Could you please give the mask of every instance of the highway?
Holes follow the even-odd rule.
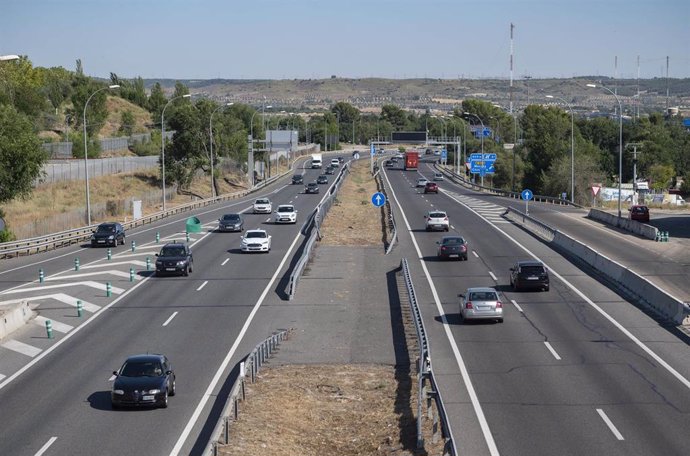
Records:
[[[431,346],[431,359],[451,420],[451,426],[460,454],[521,455],[585,454],[619,455],[688,454],[684,434],[690,424],[690,363],[690,350],[686,343],[544,244],[500,217],[504,206],[447,181],[441,183],[442,193],[425,195],[414,187],[418,172],[387,169],[400,239],[397,254],[409,258]],[[459,293],[472,286],[495,286],[504,296],[505,323],[463,323],[458,316]],[[468,239],[471,254],[467,262],[437,262],[435,241],[445,234],[424,232],[424,214],[431,209],[447,210],[453,232]],[[536,257],[545,262],[551,271],[551,292],[513,292],[509,286],[508,269],[515,260]],[[431,169],[422,163],[420,173],[431,179]]]
[[[1,301],[41,295],[40,315],[52,319],[56,338],[48,340],[44,327],[33,322],[4,339],[0,351],[0,400],[2,404],[0,454],[25,455],[44,454],[198,454],[207,443],[222,403],[217,401],[218,392],[227,390],[234,378],[229,371],[257,343],[271,334],[250,331],[250,323],[267,294],[284,292],[279,285],[302,238],[299,228],[329,188],[322,184],[320,195],[304,195],[302,185],[289,185],[289,175],[274,185],[239,201],[222,204],[127,232],[127,247],[135,240],[137,249],[118,247],[110,261],[105,259],[106,249],[73,247],[3,263]],[[169,357],[177,376],[177,395],[171,398],[169,409],[112,411],[110,405],[111,376],[128,355],[147,352],[164,353]],[[201,219],[204,229],[190,239],[194,257],[194,272],[188,277],[153,277],[145,269],[145,257],[151,257],[166,240],[184,240],[184,220],[193,214]],[[272,235],[272,248],[269,254],[243,254],[239,251],[240,234],[215,232],[216,220],[225,212],[245,212],[245,229],[264,228]],[[293,203],[299,212],[297,225],[275,225],[267,222],[271,215],[246,213],[255,198],[267,195],[275,205]],[[85,316],[78,319],[74,306],[77,297],[85,302]],[[37,268],[43,268],[47,278],[44,283],[35,283]],[[320,170],[305,171],[305,182],[314,181]],[[113,284],[113,295],[107,299],[103,285],[107,280]],[[81,259],[80,272],[72,269],[75,254]],[[136,281],[129,281],[129,266],[137,269]],[[155,244],[155,232],[160,231],[161,243]]]

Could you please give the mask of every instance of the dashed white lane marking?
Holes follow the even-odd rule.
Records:
[[[624,440],[623,436],[622,435],[615,426],[602,409],[596,409],[597,412],[602,419],[609,428],[616,438],[620,441]]]
[[[50,318],[52,329],[61,333],[66,333],[73,329],[73,326],[51,319]],[[40,326],[45,327],[46,321],[50,319],[42,316],[37,316],[33,319],[35,323]]]
[[[222,263],[221,266],[223,266],[228,263],[229,259],[230,258],[226,258]]]
[[[25,343],[14,340],[9,340],[1,345],[1,346],[5,348],[25,355],[33,358],[39,354],[42,350],[38,348]]]
[[[473,250],[472,252],[475,257],[478,258],[479,258],[479,256],[476,251]]]
[[[544,343],[547,348],[555,358],[557,360],[561,360],[561,358],[555,350],[548,341],[544,341]]]
[[[454,230],[455,230],[455,227],[452,225],[449,227]]]
[[[489,273],[489,274],[495,282],[498,282],[498,280],[496,276],[494,275],[492,271],[487,272]]]
[[[52,436],[37,453],[36,452],[34,456],[42,456],[57,439],[59,437],[53,436]]]
[[[161,325],[164,327],[168,325],[178,313],[178,311],[176,311],[172,313],[172,315]]]
[[[524,313],[523,309],[521,308],[515,300],[511,300],[511,302],[516,308],[519,312]]]
[[[265,220],[266,223],[270,222],[271,219],[269,218]]]
[[[199,291],[205,287],[208,282],[209,281],[205,281],[195,290],[198,291]]]

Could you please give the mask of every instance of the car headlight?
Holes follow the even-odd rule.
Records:
[[[161,260],[156,260],[156,265],[162,265],[163,263],[163,261]]]
[[[108,240],[113,240],[114,238],[113,234],[112,236],[111,234],[108,238]]]
[[[149,394],[157,394],[161,392],[161,390],[159,389],[151,389],[150,391],[149,389]]]
[[[187,261],[182,260],[184,261],[179,261],[177,262],[177,266],[184,266],[186,262]]]
[[[119,395],[124,395],[124,391],[120,389],[115,389],[111,392],[114,394]]]

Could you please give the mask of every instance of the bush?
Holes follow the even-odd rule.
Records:
[[[161,153],[160,144],[156,144],[152,141],[144,143],[145,142],[135,142],[131,148],[132,152],[139,156],[150,156],[157,155]]]

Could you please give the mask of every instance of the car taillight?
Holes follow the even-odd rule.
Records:
[[[447,247],[443,246],[442,245],[441,250],[446,250],[446,248]]]
[[[466,245],[465,247],[464,245],[460,247],[460,250],[464,252],[465,250],[466,252]]]
[[[503,306],[501,302],[499,301],[497,301],[496,304],[496,308],[502,308]]]
[[[448,217],[444,217],[444,221],[448,221],[449,220]]]
[[[467,301],[469,302],[466,302],[465,307],[467,309],[473,309],[473,306],[471,301]]]

